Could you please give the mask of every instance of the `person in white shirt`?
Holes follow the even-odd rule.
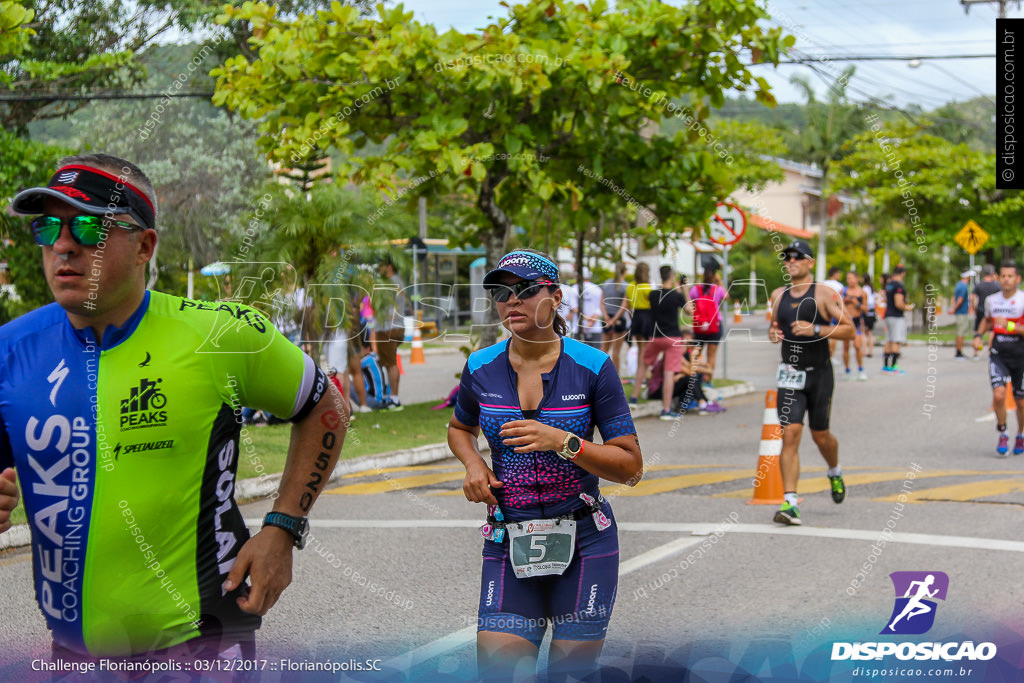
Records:
[[[562,300],[558,312],[565,319],[568,328],[567,335],[571,338],[575,338],[578,331],[579,323],[579,294],[576,286],[563,283],[559,285],[562,292]]]
[[[591,281],[591,274],[589,268],[583,268],[583,277],[581,310],[582,340],[590,346],[600,349],[601,345],[603,328],[603,313],[601,307],[601,302],[603,293],[601,288]]]

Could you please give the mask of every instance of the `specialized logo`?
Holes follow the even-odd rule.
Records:
[[[62,358],[58,365],[53,369],[47,378],[48,383],[53,384],[49,397],[52,406],[56,407],[56,398],[60,388],[69,373],[69,369],[65,364],[65,360]]]
[[[937,604],[935,600],[945,600],[949,584],[948,574],[938,571],[902,571],[889,574],[893,582],[896,596],[894,608],[887,625],[880,633],[885,634],[917,635],[926,633],[933,626]]]
[[[125,454],[140,453],[149,451],[169,449],[173,447],[174,440],[166,440],[164,441],[143,442],[124,445],[124,448],[119,442],[113,449],[114,458],[116,461],[121,453]]]
[[[561,400],[565,401],[578,400],[582,400],[586,399],[586,394],[581,393],[579,394],[562,395]]]
[[[120,416],[120,425],[121,431],[144,428],[164,426],[167,421],[167,412],[162,409],[166,406],[167,400],[166,396],[158,390],[158,384],[162,382],[161,377],[153,381],[145,378],[140,381],[139,386],[131,388],[128,398],[121,401]]]
[[[138,364],[138,367],[142,368],[148,366],[151,360],[151,356],[149,352],[147,350],[146,355],[146,356],[144,360]]]

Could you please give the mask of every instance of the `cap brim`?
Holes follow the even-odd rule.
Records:
[[[17,194],[11,204],[11,210],[15,213],[26,215],[30,215],[42,213],[44,200],[47,196],[55,198],[84,212],[95,215],[101,215],[107,212],[107,208],[103,206],[98,206],[77,200],[57,190],[46,187],[38,187],[25,190]],[[126,206],[126,210],[118,213],[128,214]]]
[[[518,271],[506,268],[492,270],[486,274],[483,280],[483,285],[485,289],[490,288],[499,284],[498,279],[502,273],[507,273],[525,280],[533,280],[543,278],[548,278],[545,274],[538,271]]]

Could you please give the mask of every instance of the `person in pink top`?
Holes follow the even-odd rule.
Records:
[[[704,376],[705,382],[710,384],[714,373],[718,345],[723,337],[723,318],[721,314],[722,305],[728,298],[727,290],[715,282],[716,274],[714,270],[705,270],[700,284],[695,284],[689,291],[690,302],[687,306],[687,311],[692,314],[694,339],[707,349],[704,355],[708,369]]]

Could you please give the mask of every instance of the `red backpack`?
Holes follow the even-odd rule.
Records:
[[[701,295],[695,299],[695,309],[693,319],[693,329],[696,334],[717,334],[720,329],[720,312],[715,300],[713,284],[703,284],[700,289]]]

